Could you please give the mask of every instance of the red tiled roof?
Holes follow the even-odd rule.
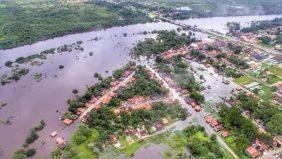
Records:
[[[246,152],[252,156],[254,158],[259,156],[260,154],[260,152],[258,150],[251,146],[250,145],[247,149],[246,147]]]
[[[229,132],[225,130],[220,132],[222,133],[221,134],[224,138],[229,136]]]

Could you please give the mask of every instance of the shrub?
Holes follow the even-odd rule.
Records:
[[[26,155],[28,158],[34,156],[35,152],[36,154],[36,149],[32,148],[33,149],[29,149],[26,151]]]
[[[73,94],[77,94],[78,92],[78,90],[77,89],[73,89],[72,93],[73,91]]]
[[[38,136],[35,130],[36,129],[31,129],[25,141],[26,144],[30,144],[33,143],[37,138],[38,140]]]
[[[25,150],[24,149],[20,149],[15,152],[14,153],[12,157],[12,159],[26,159],[27,158],[25,152]]]
[[[5,63],[6,68],[7,67],[11,67],[13,63],[14,62],[8,61],[6,62]]]

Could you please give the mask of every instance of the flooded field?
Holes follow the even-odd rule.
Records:
[[[9,60],[13,61],[20,56],[24,57],[30,55],[52,48],[56,48],[65,44],[69,45],[78,41],[82,41],[81,46],[85,49],[82,51],[75,51],[63,53],[59,53],[47,55],[47,59],[43,60],[35,60],[44,64],[38,65],[20,64],[20,66],[30,70],[28,74],[22,77],[19,81],[0,86],[0,100],[6,102],[7,106],[0,108],[0,120],[3,121],[9,119],[12,124],[8,125],[0,124],[0,129],[1,133],[0,140],[0,158],[9,158],[14,151],[23,144],[30,128],[38,124],[40,120],[46,121],[46,126],[39,134],[39,138],[31,147],[37,148],[36,157],[41,156],[45,158],[49,158],[50,153],[55,147],[55,141],[50,139],[49,134],[54,130],[58,130],[60,137],[68,137],[75,128],[75,124],[66,128],[59,119],[67,109],[67,99],[76,97],[72,92],[73,89],[78,89],[81,95],[88,86],[94,84],[98,80],[93,76],[96,72],[100,73],[104,76],[110,75],[112,71],[127,63],[131,59],[129,54],[132,47],[139,41],[149,37],[153,37],[155,35],[142,33],[145,31],[149,32],[154,30],[175,29],[178,27],[167,23],[160,22],[158,23],[152,23],[132,25],[123,27],[116,27],[100,31],[95,31],[64,36],[8,50],[0,50],[0,75],[9,72],[9,68],[4,66],[5,62]],[[222,21],[218,21],[211,18],[193,19],[185,21],[199,26],[211,26],[216,30],[224,29],[224,23],[236,19],[247,22],[254,20],[267,19],[274,19],[276,15],[267,16],[230,17],[218,18]],[[221,82],[217,82],[222,84],[216,85],[206,92],[212,97],[216,93],[222,93],[217,96],[221,96],[226,93],[220,89],[226,86]],[[42,74],[42,78],[39,83],[34,77],[37,74]],[[216,78],[211,73],[209,78],[220,80],[220,77]],[[59,69],[59,65],[63,65],[64,69]],[[46,141],[46,144],[42,144],[42,141]],[[214,83],[207,83],[208,86]],[[99,40],[94,40],[97,36]],[[135,157],[139,157],[137,152]],[[93,52],[92,56],[88,53]],[[147,154],[143,152],[139,154]]]
[[[162,159],[166,158],[164,156],[164,152],[167,146],[162,144],[150,144],[149,146],[143,147],[138,150],[137,151],[134,155],[134,157],[129,158],[132,159],[144,159],[149,158],[158,159]]]

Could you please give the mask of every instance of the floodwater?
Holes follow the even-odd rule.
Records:
[[[164,156],[164,152],[167,146],[162,144],[150,144],[149,146],[145,147],[143,147],[135,152],[134,156],[129,159],[151,159],[149,158],[154,159],[162,159],[166,158]]]
[[[11,117],[12,125],[8,126],[0,124],[0,158],[9,158],[13,152],[23,144],[30,128],[38,124],[41,119],[45,120],[47,126],[42,131],[38,133],[40,137],[34,144],[30,145],[31,148],[37,148],[36,157],[50,158],[50,153],[55,147],[55,141],[48,136],[54,130],[58,130],[59,134],[58,136],[68,138],[71,133],[75,128],[75,124],[66,128],[59,119],[67,109],[66,99],[74,98],[73,89],[78,89],[80,94],[85,91],[87,86],[94,84],[97,80],[93,76],[95,72],[101,73],[104,77],[112,73],[111,72],[125,64],[131,59],[129,55],[131,49],[139,40],[143,40],[148,37],[152,37],[155,35],[147,34],[138,34],[138,32],[169,29],[177,29],[177,26],[167,23],[160,22],[154,23],[139,24],[122,27],[114,27],[109,29],[69,35],[48,40],[29,45],[7,50],[0,50],[0,66],[3,66],[5,62],[9,60],[14,61],[17,57],[35,54],[48,49],[58,47],[67,44],[71,44],[78,41],[84,41],[81,45],[85,50],[81,52],[60,53],[48,56],[47,60],[37,60],[43,62],[41,66],[20,65],[21,67],[30,68],[30,73],[24,76],[17,82],[11,83],[4,86],[0,86],[0,100],[7,102],[8,105],[0,109],[0,119],[1,121]],[[211,18],[192,19],[192,21],[198,24],[213,26],[215,30],[222,27],[223,22],[230,21],[234,21],[234,17],[223,17],[221,21],[216,21],[220,24],[214,24],[215,20]],[[42,73],[42,79],[39,83],[32,77],[37,73]],[[248,16],[240,19],[245,19],[246,21],[259,20],[259,17],[253,16]],[[9,70],[5,67],[0,67],[0,74],[6,73]],[[264,19],[272,19],[278,16],[260,16]],[[102,37],[99,41],[91,40],[96,37]],[[59,69],[58,65],[64,65],[64,69]],[[93,52],[93,56],[89,56],[89,52]],[[41,145],[42,141],[46,141],[45,145]],[[123,35],[127,32],[127,36]]]
[[[251,22],[253,21],[264,20],[268,20],[276,18],[281,18],[282,16],[282,15],[258,15],[254,16],[240,16],[222,17],[217,17],[201,18],[197,18],[185,20],[179,21],[181,22],[190,25],[194,26],[195,25],[200,28],[203,29],[207,29],[211,30],[212,29],[219,32],[224,33],[224,34],[228,32],[226,25],[227,22],[239,22],[241,26],[241,27],[245,27],[250,26]]]
[[[202,74],[205,80],[202,84],[206,89],[201,92],[204,94],[206,101],[212,101],[216,103],[220,103],[223,102],[222,98],[226,98],[229,96],[233,89],[236,89],[237,85],[230,79],[224,78],[222,76],[215,72],[215,69],[211,67],[207,68],[202,64],[200,64],[194,61],[189,61],[190,65],[192,66],[194,70],[197,70],[197,74],[196,79],[198,79],[200,82],[199,77]],[[224,84],[223,81],[224,81],[226,80],[230,81],[230,84]],[[209,86],[210,88],[210,89],[208,88]]]
[[[83,41],[82,45],[84,52],[76,52],[48,55],[48,57],[41,66],[28,66],[31,72],[17,82],[11,83],[4,86],[0,86],[0,100],[3,100],[9,104],[0,110],[0,120],[4,120],[13,115],[11,126],[0,125],[1,134],[0,139],[0,151],[2,151],[0,158],[9,158],[12,152],[22,145],[28,133],[28,130],[40,122],[41,119],[45,120],[47,125],[39,134],[40,138],[30,147],[37,147],[37,156],[42,156],[48,159],[51,150],[55,148],[54,141],[48,135],[54,130],[59,130],[59,137],[68,137],[70,133],[74,130],[75,125],[65,128],[59,119],[63,112],[67,111],[67,99],[74,98],[72,90],[76,88],[81,93],[85,91],[87,85],[91,85],[98,81],[93,76],[95,72],[101,73],[104,77],[111,74],[112,71],[127,63],[130,59],[130,49],[137,41],[154,35],[150,35],[136,34],[141,31],[149,31],[167,29],[175,29],[178,27],[167,23],[156,23],[152,24],[141,24],[123,27],[116,27],[101,31],[91,32],[66,36],[45,41],[46,42],[40,42],[30,46],[25,46],[9,50],[1,51],[0,55],[2,64],[9,60],[14,60],[18,56],[25,56],[31,53],[37,53],[52,47],[57,47],[66,44],[71,44],[79,40]],[[38,82],[32,78],[35,73],[42,73],[42,80]],[[100,41],[87,41],[98,36],[102,38]],[[41,148],[41,141],[47,139],[47,143]],[[64,65],[64,69],[59,69],[58,65]],[[93,56],[89,56],[89,52],[93,52]],[[122,33],[127,33],[126,38]],[[5,67],[0,71],[6,71]]]

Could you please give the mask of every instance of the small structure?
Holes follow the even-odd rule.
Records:
[[[251,113],[250,110],[244,110],[243,113],[244,116],[249,117]]]
[[[65,118],[63,121],[64,124],[68,126],[73,123],[73,120],[69,119],[70,118]]]
[[[197,105],[195,108],[196,112],[199,112],[203,109],[201,107]]]
[[[229,132],[225,130],[224,130],[222,131],[221,132],[221,136],[225,138],[229,136]]]
[[[162,118],[162,123],[165,125],[169,123],[170,122],[166,119],[168,118]]]
[[[159,123],[155,125],[156,130],[159,131],[163,129],[163,124]]]
[[[262,151],[268,151],[269,147],[262,141],[260,140],[256,140],[255,142],[257,146],[258,146],[262,149],[264,150]]]
[[[104,97],[101,102],[103,104],[108,104],[112,98],[112,97],[108,95]]]
[[[58,134],[56,130],[52,132],[51,132],[50,136],[53,138],[57,136],[57,134]]]
[[[219,125],[218,121],[213,117],[210,115],[206,116],[204,118],[208,124],[209,123],[212,127],[215,127]]]
[[[56,142],[59,148],[62,149],[66,146],[67,146],[67,143],[65,139],[61,138],[57,137],[59,138],[56,138]]]
[[[218,125],[214,127],[214,130],[217,132],[221,130],[222,128],[222,127],[219,123]]]
[[[196,103],[192,101],[190,104],[192,108],[194,108],[198,105]]]
[[[141,136],[146,136],[147,134],[147,130],[143,129],[138,132]]]
[[[260,152],[258,150],[251,146],[250,146],[246,148],[246,152],[252,157],[255,158],[259,156],[260,154]]]

